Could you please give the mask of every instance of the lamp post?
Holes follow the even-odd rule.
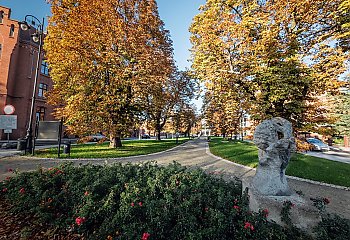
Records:
[[[33,41],[39,44],[38,47],[38,52],[36,66],[34,82],[32,95],[30,113],[28,122],[28,126],[25,138],[26,142],[26,147],[25,152],[27,152],[32,153],[33,145],[33,130],[32,126],[34,111],[36,97],[37,85],[40,70],[41,56],[43,41],[44,19],[44,17],[41,22],[39,19],[32,15],[26,15],[24,21],[19,23],[20,27],[23,31],[26,31],[33,27],[36,31],[35,33],[31,35]]]

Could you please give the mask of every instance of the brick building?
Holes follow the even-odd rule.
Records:
[[[17,129],[12,131],[10,135],[10,139],[17,139],[25,136],[30,113],[31,104],[37,59],[38,51],[38,44],[32,41],[31,34],[36,30],[24,31],[19,28],[19,21],[10,19],[11,9],[0,6],[0,115],[4,114],[3,109],[5,105],[10,104],[15,107],[14,115],[17,115]],[[45,94],[52,86],[52,82],[49,76],[48,64],[44,60],[44,56],[41,56],[40,63],[41,61],[40,72],[38,79],[35,105],[34,110],[36,119],[45,120],[54,120],[52,114],[53,108],[46,104]],[[8,137],[0,129],[0,138],[5,139]],[[35,123],[35,119],[33,119],[33,124]]]

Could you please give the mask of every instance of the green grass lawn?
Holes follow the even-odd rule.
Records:
[[[113,149],[109,148],[109,143],[95,144],[85,144],[71,145],[71,151],[70,156],[65,154],[61,154],[61,158],[112,158],[134,156],[138,155],[142,155],[159,152],[166,150],[188,141],[188,139],[180,138],[177,145],[175,139],[167,139],[159,141],[153,140],[141,140],[129,141],[131,140],[122,141],[123,146],[121,148]],[[57,147],[53,148],[39,150],[35,151],[35,156],[42,157],[53,158],[57,158]]]
[[[350,187],[350,164],[343,163],[306,155],[297,153],[292,156],[292,157],[287,169],[286,174],[289,175],[322,182],[349,187]],[[210,146],[210,150],[213,154],[236,163],[256,168],[258,164],[258,149],[253,143],[234,141],[220,141],[223,139],[213,138],[209,145]]]

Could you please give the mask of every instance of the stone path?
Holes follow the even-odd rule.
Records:
[[[233,163],[210,154],[207,142],[202,139],[196,139],[165,152],[152,154],[151,155],[112,159],[81,159],[71,160],[43,159],[23,157],[19,156],[6,157],[0,158],[0,181],[13,174],[6,171],[10,168],[22,171],[36,170],[39,167],[51,167],[56,165],[61,162],[68,161],[74,161],[75,164],[85,163],[101,164],[117,162],[121,162],[125,163],[130,162],[135,163],[149,161],[155,161],[161,165],[166,165],[175,161],[184,166],[195,167],[199,167],[208,172],[218,174],[222,174],[225,179],[235,179],[254,175],[256,170]],[[337,213],[337,214],[350,219],[350,192],[349,188],[340,188],[323,185],[316,183],[303,181],[296,179],[288,179],[291,188],[297,191],[302,191],[306,199],[318,197],[326,197],[332,202],[327,206],[327,210],[332,213]]]

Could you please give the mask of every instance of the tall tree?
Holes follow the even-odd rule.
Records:
[[[338,22],[337,28],[337,32],[336,37],[338,41],[339,46],[340,46],[346,51],[350,50],[350,0],[343,0],[341,4],[339,5],[338,10],[334,15],[334,19]]]
[[[225,137],[228,136],[238,135],[241,130],[241,122],[244,116],[245,111],[249,110],[249,106],[243,100],[243,98],[239,99],[237,98],[238,94],[230,89],[228,88],[221,88],[221,92],[217,89],[212,89],[206,92],[205,97],[205,101],[204,114],[207,122],[211,127],[214,134],[221,135]]]
[[[289,119],[298,130],[308,125],[327,122],[327,118],[312,117],[314,113],[321,113],[324,109],[321,104],[316,104],[319,100],[319,96],[326,93],[334,93],[341,84],[338,80],[338,76],[345,71],[344,61],[348,58],[337,45],[332,43],[338,24],[334,17],[334,12],[338,11],[340,0],[282,0],[278,1],[268,0],[264,1],[248,0],[208,0],[194,20],[190,30],[192,34],[191,39],[193,46],[193,67],[199,77],[205,81],[209,89],[223,82],[230,82],[229,88],[238,94],[237,98],[244,97],[244,101],[252,103],[250,113],[254,119],[261,120],[274,116],[279,116]]]
[[[334,125],[336,133],[341,135],[345,135],[350,136],[350,92],[349,88],[344,88],[341,94],[334,99],[334,111],[335,117],[337,120]]]
[[[47,60],[50,65],[54,88],[49,97],[50,102],[57,106],[56,115],[64,117],[65,123],[70,131],[80,134],[88,132],[107,131],[110,137],[112,147],[121,147],[121,133],[133,124],[135,117],[141,110],[141,102],[144,87],[162,84],[169,76],[173,70],[172,46],[168,33],[159,17],[155,0],[50,0],[53,15],[49,20],[48,35],[45,41],[45,47],[47,54]]]
[[[178,108],[180,109],[182,105],[188,105],[193,98],[196,86],[196,81],[188,72],[182,71],[175,71],[163,84],[153,85],[146,88],[144,97],[144,101],[143,101],[145,112],[152,128],[156,131],[157,135],[157,139],[160,140],[160,134],[165,125],[169,119],[174,116],[175,109]]]

